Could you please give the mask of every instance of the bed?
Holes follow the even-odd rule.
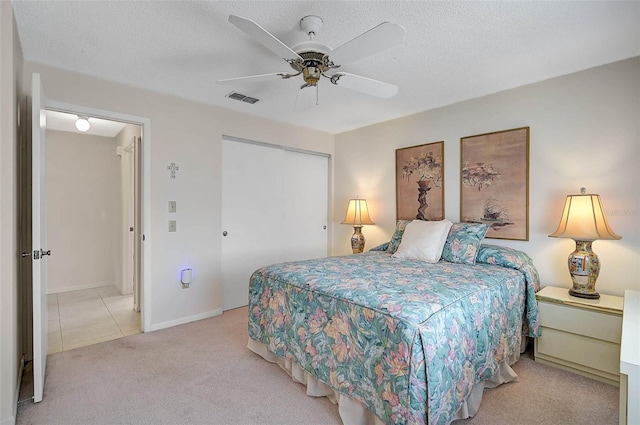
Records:
[[[479,406],[483,389],[518,379],[510,366],[519,359],[523,338],[539,336],[535,293],[539,288],[538,273],[526,253],[509,248],[479,244],[473,264],[462,264],[443,260],[433,263],[391,255],[386,244],[371,251],[360,254],[271,265],[258,270],[251,276],[249,294],[249,348],[269,361],[277,362],[297,381],[307,385],[307,394],[328,396],[338,404],[343,423],[443,424],[474,415]]]

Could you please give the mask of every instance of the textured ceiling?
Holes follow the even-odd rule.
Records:
[[[50,1],[12,0],[25,59],[102,78],[319,130],[337,133],[410,114],[631,57],[640,55],[640,1],[527,1],[487,2],[411,1],[83,1]],[[323,78],[319,85],[319,105],[312,105],[310,88],[300,92],[301,78],[230,86],[216,84],[215,80],[264,73],[290,71],[289,65],[227,21],[230,13],[252,19],[290,46],[308,38],[299,28],[300,18],[310,14],[321,16],[325,23],[315,40],[334,48],[384,21],[400,24],[406,31],[404,44],[345,66],[340,70],[399,85],[399,94],[389,99],[381,99],[333,85]],[[261,99],[253,105],[225,98],[231,90]]]

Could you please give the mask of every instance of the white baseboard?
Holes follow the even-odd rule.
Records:
[[[154,331],[188,323],[209,318],[212,317],[217,316],[222,314],[222,309],[217,309],[211,311],[174,320],[151,325],[149,328],[149,331]]]
[[[16,421],[16,417],[14,413],[14,416],[0,420],[0,425],[15,425]]]

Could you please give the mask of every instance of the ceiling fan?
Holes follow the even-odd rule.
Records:
[[[315,42],[314,38],[322,27],[323,21],[320,17],[313,15],[304,16],[300,21],[300,27],[309,37],[309,41],[305,41],[289,47],[254,21],[231,14],[228,20],[234,25],[287,62],[294,72],[281,72],[218,80],[218,84],[231,84],[272,80],[276,78],[287,79],[301,75],[305,83],[300,88],[316,87],[321,78],[325,76],[332,84],[382,98],[388,98],[397,94],[398,87],[392,84],[344,72],[332,72],[343,65],[354,62],[403,42],[404,30],[401,26],[388,22],[384,22],[334,49],[321,43]]]

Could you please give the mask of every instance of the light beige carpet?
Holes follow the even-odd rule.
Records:
[[[243,424],[314,424],[340,424],[337,407],[325,398],[307,397],[303,386],[295,383],[277,366],[267,362],[247,349],[247,308],[240,308],[225,313],[221,316],[150,333],[140,334],[91,346],[49,355],[43,402],[36,404],[26,401],[19,404],[17,424],[58,424],[62,425],[87,424]],[[493,425],[536,424],[617,424],[618,388],[554,368],[536,363],[524,356],[514,367],[520,378],[520,382],[507,384],[492,390],[486,390],[480,410],[475,417],[455,424]],[[29,390],[28,386],[22,390],[21,398],[26,398]]]

